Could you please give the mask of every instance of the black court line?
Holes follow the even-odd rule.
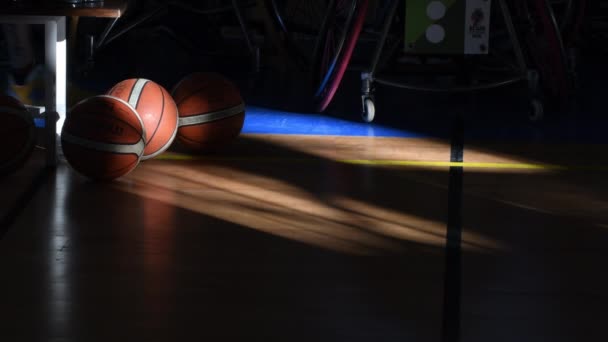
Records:
[[[461,282],[462,278],[461,267],[461,251],[462,217],[463,173],[463,166],[451,166],[449,173],[448,198],[448,214],[446,246],[445,265],[443,318],[442,327],[442,342],[456,342],[460,340],[461,313]],[[451,151],[451,162],[463,162],[464,138],[464,129],[462,120],[458,119],[454,124],[452,136]]]
[[[43,167],[40,171],[38,171],[32,181],[21,194],[22,195],[16,197],[12,205],[5,216],[0,218],[0,240],[3,239],[21,213],[33,198],[49,177],[53,170],[47,167]]]

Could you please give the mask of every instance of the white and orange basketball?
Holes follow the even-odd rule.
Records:
[[[137,112],[141,118],[146,130],[146,146],[141,160],[151,159],[160,154],[169,148],[174,140],[177,132],[178,124],[178,114],[176,105],[173,99],[166,89],[155,82],[141,78],[134,78],[122,81],[117,84],[108,91],[107,94],[121,99],[129,103]]]
[[[94,180],[111,180],[125,175],[134,169],[138,164],[144,152],[146,132],[143,122],[133,107],[123,100],[107,95],[101,95],[88,98],[75,105],[67,114],[61,135],[62,148],[66,161],[79,173]]]
[[[207,72],[198,72],[190,75],[181,80],[173,89],[172,94],[178,108],[179,116],[179,126],[177,137],[181,144],[192,150],[203,152],[217,150],[223,148],[239,135],[243,127],[245,115],[245,105],[238,88],[231,82],[223,76],[217,73]]]
[[[21,102],[14,98],[9,96],[0,96],[0,147],[0,174],[5,174],[14,171],[23,165],[27,160],[31,154],[35,145],[36,137],[34,120],[32,116]]]

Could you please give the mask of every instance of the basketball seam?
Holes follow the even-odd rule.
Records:
[[[130,100],[134,90],[136,82],[137,82],[137,79],[136,79],[131,87],[129,91],[129,95],[126,98],[126,102],[130,104],[129,101]],[[133,108],[136,109],[136,107]]]
[[[213,142],[214,141],[218,140],[212,140],[208,142],[203,142],[205,143],[198,141],[194,140],[186,137],[182,135],[180,135],[179,138],[183,140],[185,140],[189,142],[196,143],[194,144],[203,146]]]
[[[185,77],[178,81],[173,87],[170,91],[170,94],[173,96],[177,90],[181,85],[184,81],[185,81],[190,77]]]
[[[187,121],[187,119],[191,119],[199,116],[203,116],[213,114],[219,114],[223,112],[227,112],[236,111],[233,113],[228,115],[222,116],[218,118],[206,121],[184,124],[180,123],[179,126],[182,127],[187,127],[192,126],[214,122],[220,121],[234,116],[242,114],[245,112],[245,105],[241,102],[240,104],[222,109],[206,113],[199,113],[191,115],[180,117],[178,121]]]
[[[216,143],[217,142],[222,141],[222,139],[216,139],[210,140],[203,142],[197,141],[186,137],[182,135],[180,135],[179,138],[203,147],[208,145],[212,145]]]
[[[111,173],[113,179],[114,178],[121,177],[125,176],[134,170],[135,170],[135,168],[140,161],[141,158],[138,158],[132,163]],[[113,176],[120,171],[121,172],[126,169],[129,169],[127,168],[132,168],[129,171],[119,176]]]
[[[136,127],[135,127],[128,122],[119,118],[115,118],[117,117],[113,118],[118,121],[123,123],[132,128],[137,132],[139,133],[139,132]],[[85,116],[87,116],[91,117],[100,114],[83,114],[85,113],[79,115]],[[115,143],[118,144],[123,144],[127,145],[132,144],[134,143]],[[142,137],[143,135],[145,140],[145,131],[142,130]],[[135,144],[139,142],[139,140],[135,143]]]
[[[67,119],[72,116],[75,109],[76,108],[82,105],[87,104],[87,102],[104,99],[110,99],[116,101],[125,105],[126,109],[136,116],[135,117],[140,125],[141,129],[141,135],[145,144],[146,133],[146,129],[142,119],[134,108],[126,101],[118,97],[106,94],[101,95],[96,95],[82,100],[72,107],[67,113],[66,118],[66,122],[64,125],[64,132],[69,123]],[[125,123],[127,126],[133,128],[137,132],[139,130],[128,122],[120,118],[114,117],[116,121]],[[92,116],[91,114],[86,114],[82,113],[78,116],[86,116],[84,115]],[[99,115],[99,112],[94,112],[94,115]],[[139,141],[135,142],[139,144]]]
[[[178,105],[182,103],[189,98],[193,96],[200,91],[204,89],[210,87],[207,85],[205,86],[204,86],[197,88],[193,91],[188,94],[188,95],[183,97],[178,103]]]
[[[188,94],[188,95],[183,97],[178,103],[178,105],[182,103],[189,98],[193,96],[200,91],[208,87],[209,86],[203,86],[199,88],[197,88],[193,91]]]
[[[114,143],[106,143],[93,140],[87,138],[83,138],[69,133],[62,133],[61,139],[63,144],[64,140],[69,143],[75,144],[82,147],[97,151],[105,152],[122,155],[123,154],[132,154],[136,155],[140,157],[142,155],[131,151],[121,152],[111,149],[110,146],[114,145],[119,146],[136,148],[138,145],[143,144],[142,153],[143,155],[143,150],[145,147],[145,142],[142,138],[136,143],[132,144]]]
[[[146,86],[150,83],[148,80],[144,80],[145,83],[144,84],[141,89],[138,97],[137,98],[134,108],[137,110],[138,107]],[[132,92],[135,88],[135,86],[136,86],[140,79],[137,79],[131,90]]]
[[[211,113],[218,112],[227,111],[240,106],[244,104],[242,101],[237,104],[226,107],[219,109],[207,112],[204,112],[187,115],[180,115],[180,117],[185,118],[202,115],[205,115]]]
[[[161,93],[162,102],[160,118],[159,119],[154,130],[151,135],[150,138],[147,142],[148,143],[150,143],[154,138],[162,121],[164,115],[165,101],[165,94],[163,91],[162,87],[159,85],[157,85]],[[142,92],[143,94],[143,90],[142,88]]]
[[[190,141],[199,145],[206,145],[211,144],[217,141],[221,141],[223,139],[215,139],[206,141],[203,143],[200,142],[196,140],[191,139],[186,137],[182,134],[178,134],[178,137],[181,139],[185,140]],[[213,122],[216,122],[221,121],[229,118],[233,116],[231,116],[229,117],[223,118],[216,121]],[[184,126],[187,127],[189,126]]]
[[[138,113],[136,109],[129,105],[128,102],[125,101],[121,99],[117,99],[120,101],[118,102],[122,102],[126,104],[128,109],[131,109],[135,115],[136,120],[137,119],[141,126],[142,139],[144,140],[144,146],[146,142],[146,131],[147,131],[144,123],[141,117]],[[130,125],[128,122],[127,125]]]
[[[176,120],[176,123],[171,138],[162,146],[156,151],[148,155],[142,156],[142,160],[146,160],[151,159],[157,156],[167,150],[172,144],[176,138],[178,133],[179,125],[179,116]],[[175,112],[178,113],[177,105],[173,102],[174,104]],[[171,96],[170,93],[169,96]]]

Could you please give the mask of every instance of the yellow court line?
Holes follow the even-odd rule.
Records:
[[[511,169],[528,169],[551,170],[563,170],[568,169],[568,167],[560,165],[525,163],[501,163],[479,162],[451,162],[429,161],[418,161],[396,160],[344,160],[343,162],[350,164],[352,164],[386,166],[408,166],[431,167],[455,167],[478,168],[488,168]]]
[[[508,163],[486,162],[452,162],[430,161],[394,160],[347,159],[335,159],[334,162],[356,165],[379,166],[395,166],[418,167],[458,167],[478,169],[508,169],[558,171],[573,170],[581,170],[608,171],[608,165],[564,165],[533,163]],[[261,157],[227,157],[199,156],[175,153],[165,153],[155,158],[156,160],[191,161],[224,161],[261,162],[282,162],[297,163],[321,161],[324,159],[306,158]]]

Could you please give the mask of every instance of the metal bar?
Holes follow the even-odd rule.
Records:
[[[318,55],[321,48],[321,42],[323,42],[323,38],[321,35],[325,30],[328,24],[329,20],[329,16],[333,13],[333,9],[336,5],[336,0],[330,0],[326,9],[327,9],[322,21],[321,25],[317,34],[316,41],[314,47],[311,61],[313,64],[317,60]],[[358,0],[351,0],[356,1]]]
[[[374,54],[370,68],[369,76],[372,80],[375,73],[387,38],[390,30],[391,25],[397,9],[400,2],[399,0],[393,0],[392,5],[385,20],[385,21],[382,33],[377,45],[376,50]]]
[[[256,53],[245,22],[239,6],[237,0],[232,0],[232,5],[238,21],[242,32],[246,42],[247,47],[250,52],[250,53],[254,54]]]
[[[229,12],[234,10],[233,4],[214,8],[202,9],[186,4],[179,0],[174,1],[170,1],[168,4],[171,6],[176,7],[189,12],[204,15],[209,15],[222,13]],[[243,6],[255,6],[257,1],[248,1],[247,3],[243,4]]]
[[[104,45],[106,45],[133,29],[137,26],[141,24],[150,19],[159,13],[167,8],[166,6],[159,6],[153,10],[148,13],[144,14],[133,22],[112,35],[108,37],[102,37],[105,41],[101,40],[97,45],[96,49],[100,49]],[[114,26],[118,18],[116,18],[111,25]],[[112,27],[107,27],[108,35]]]
[[[566,0],[566,7],[564,10],[564,15],[560,24],[560,31],[563,32],[567,27],[570,23],[573,17],[574,11],[574,6],[573,0]]]
[[[510,39],[513,45],[513,49],[516,57],[517,64],[521,72],[524,74],[527,72],[528,67],[525,59],[520,41],[514,26],[511,13],[508,6],[504,0],[498,0],[499,4],[501,7],[501,12],[503,13],[503,17],[509,33]]]
[[[442,92],[470,92],[484,90],[488,90],[512,84],[519,82],[526,81],[526,77],[522,76],[503,80],[474,86],[458,87],[443,88],[435,87],[431,87],[417,86],[398,82],[386,79],[380,78],[375,78],[374,82],[385,85],[404,89],[420,91],[441,93]]]
[[[102,46],[109,34],[112,29],[118,21],[119,18],[113,18],[109,24],[108,24],[104,30],[101,35],[98,44],[97,42],[97,46]]]
[[[568,57],[566,53],[564,44],[561,33],[559,29],[553,8],[550,3],[549,0],[545,0],[545,6],[548,12],[551,21],[553,26],[557,29],[556,35],[556,39],[557,39],[560,51],[560,53],[564,61],[568,62]]]

